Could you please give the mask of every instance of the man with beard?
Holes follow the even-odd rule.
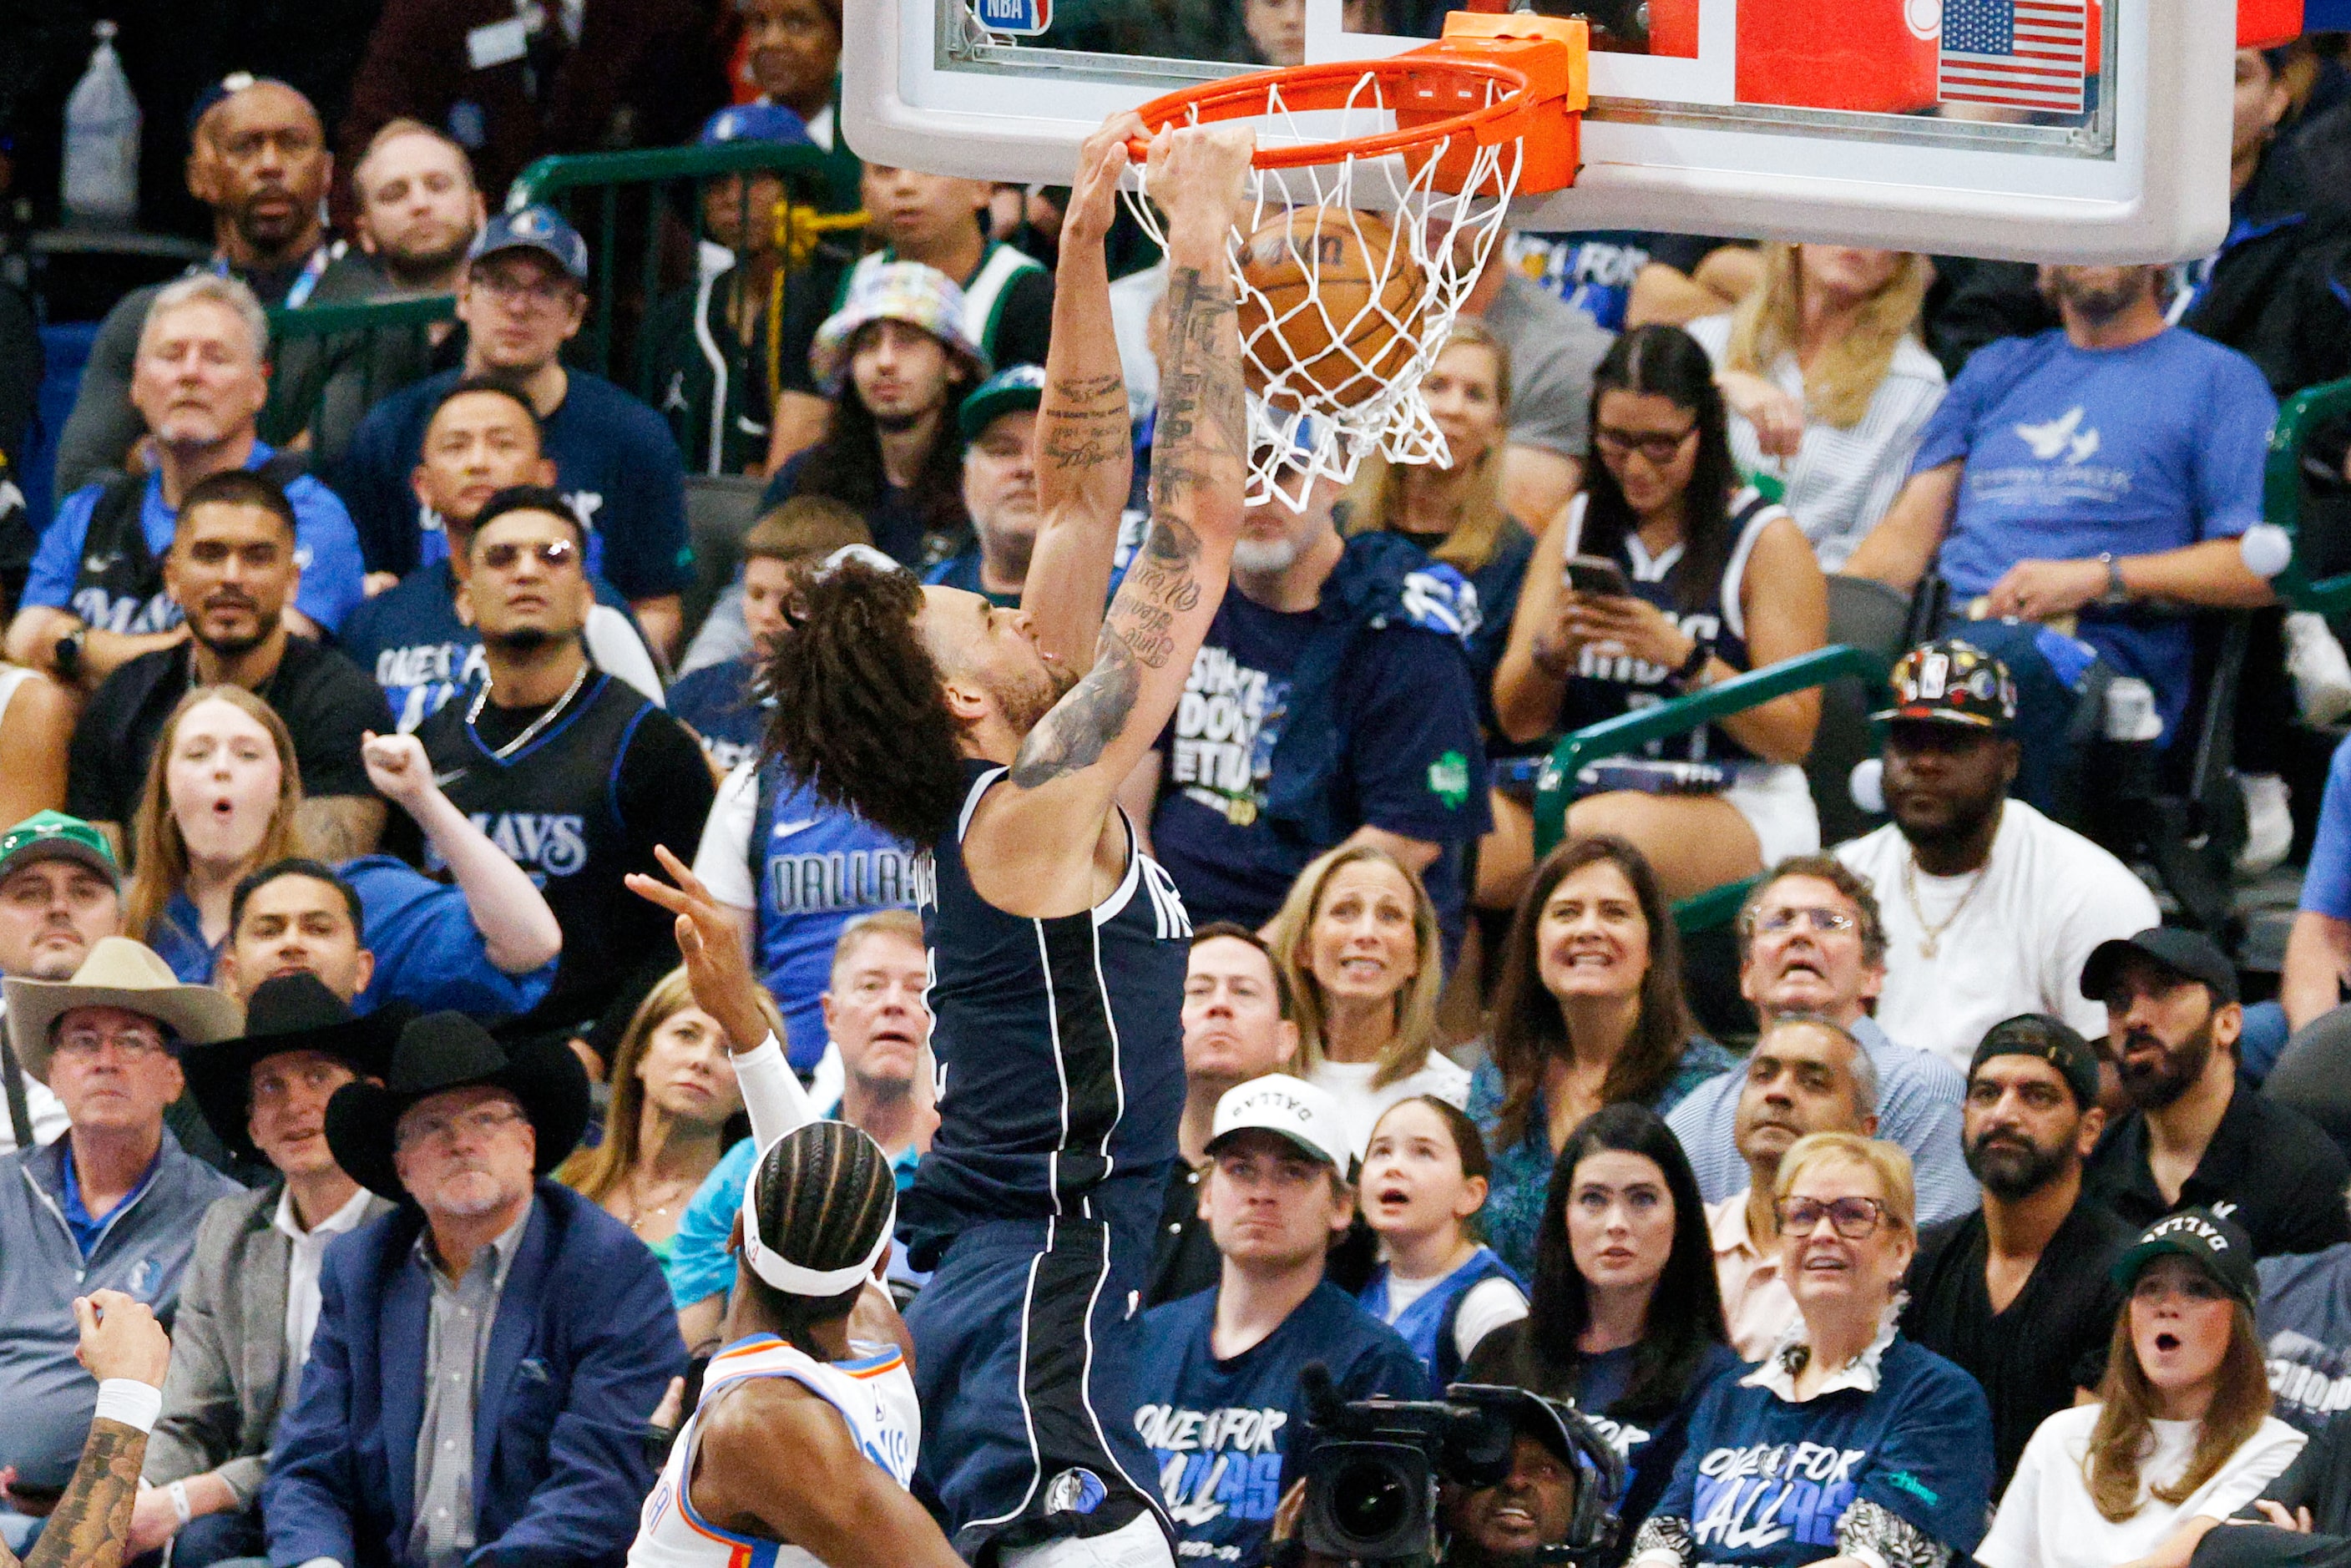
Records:
[[[2089,1182],[2128,1226],[2142,1227],[2168,1213],[2201,1204],[2227,1215],[2249,1234],[2257,1256],[2314,1252],[2351,1239],[2344,1196],[2351,1169],[2332,1140],[2300,1113],[2265,1098],[2238,1076],[2235,1045],[2241,1021],[2234,969],[2214,946],[2198,933],[2156,927],[2098,946],[2082,972],[2082,993],[2103,1001],[2108,1019],[2107,1052],[2133,1109],[2106,1131],[2088,1163]]]
[[[1978,1045],[1968,1079],[1964,1136],[1966,1163],[1982,1185],[1982,1208],[1960,1219],[1922,1229],[1901,1331],[1973,1375],[1991,1406],[1999,1495],[2039,1422],[2100,1385],[2117,1303],[2107,1265],[2137,1233],[2084,1188],[2084,1164],[2105,1127],[2096,1052],[2075,1030],[2053,1017],[2025,1015],[1996,1024]]]
[[[2107,852],[2008,793],[2019,765],[2015,690],[2007,666],[1970,641],[1948,637],[1906,653],[1889,676],[1896,705],[1874,716],[1886,723],[1883,790],[1892,822],[1833,852],[1872,886],[1884,916],[1886,976],[1875,1019],[1894,1039],[1938,1053],[1963,1071],[1982,1035],[1998,1020],[2031,1011],[2061,1017],[2086,1036],[2104,1030],[2105,1014],[2077,990],[2084,964],[2096,944],[2158,923],[2155,899],[2129,869]]]
[[[486,221],[485,204],[465,150],[450,138],[414,120],[393,120],[374,134],[352,175],[358,211],[355,238],[381,274],[384,297],[424,297],[455,293],[461,280],[466,251]]]
[[[377,686],[340,653],[292,634],[285,615],[301,578],[295,513],[283,490],[262,476],[233,468],[196,483],[184,498],[162,570],[166,590],[186,616],[189,637],[127,662],[97,688],[78,724],[72,743],[68,795],[69,813],[97,823],[121,841],[138,807],[156,740],[178,704],[193,686],[235,685],[256,694],[284,719],[292,737],[305,792],[298,825],[316,853],[339,862],[370,852],[383,826],[386,805],[369,784],[359,749],[365,734],[389,730],[390,713]]]

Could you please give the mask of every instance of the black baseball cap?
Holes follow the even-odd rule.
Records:
[[[2085,1111],[2099,1103],[2100,1070],[2096,1053],[2085,1039],[2063,1020],[2046,1014],[2022,1014],[2001,1021],[1985,1033],[1972,1056],[1968,1075],[1970,1081],[1988,1060],[2003,1055],[2023,1055],[2045,1061],[2064,1078],[2081,1109]]]
[[[2233,965],[2210,939],[2199,933],[2158,925],[2139,932],[2131,937],[2110,939],[2097,946],[2085,961],[2080,981],[2081,994],[2087,999],[2103,1000],[2109,991],[2120,965],[2133,955],[2141,955],[2183,977],[2203,984],[2211,993],[2216,1007],[2239,1000],[2237,978]]]
[[[1895,705],[1869,716],[1875,722],[1914,721],[1957,726],[2003,735],[2013,726],[2017,712],[2017,690],[2010,672],[2000,659],[1960,638],[1943,638],[1914,647],[1899,658],[1887,676]]]
[[[2196,1261],[2235,1299],[2250,1308],[2256,1305],[2260,1289],[2252,1246],[2245,1231],[2230,1218],[2214,1208],[2199,1206],[2169,1215],[2149,1226],[2114,1264],[2110,1277],[2116,1287],[2126,1295],[2147,1266],[2159,1257],[2176,1254]]]

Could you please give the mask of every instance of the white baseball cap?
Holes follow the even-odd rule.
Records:
[[[1340,1106],[1329,1092],[1292,1075],[1275,1073],[1250,1080],[1227,1092],[1218,1102],[1207,1150],[1213,1154],[1224,1139],[1243,1130],[1263,1130],[1282,1135],[1312,1157],[1347,1174],[1353,1162],[1353,1144]]]

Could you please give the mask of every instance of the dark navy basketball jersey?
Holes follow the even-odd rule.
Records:
[[[917,887],[929,952],[940,1123],[900,1213],[917,1253],[979,1221],[1082,1214],[1088,1191],[1114,1175],[1155,1173],[1176,1155],[1176,1132],[1185,1096],[1180,1019],[1191,926],[1172,877],[1148,856],[1131,847],[1126,873],[1116,890],[1093,910],[1049,919],[1015,916],[987,903],[973,889],[961,842],[979,800],[1007,770],[976,759],[966,764],[972,786],[952,831],[940,838]]]

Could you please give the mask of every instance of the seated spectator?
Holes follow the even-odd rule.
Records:
[[[20,1559],[5,1542],[0,1542],[0,1563],[16,1568],[68,1568],[68,1564],[117,1564],[130,1556],[130,1502],[172,1348],[151,1309],[117,1290],[95,1289],[72,1307],[79,1336],[73,1356],[98,1386],[98,1399],[73,1473],[44,1522],[40,1540]],[[0,1518],[27,1528],[10,1534],[20,1545],[35,1523],[25,1515],[8,1514]]]
[[[562,931],[562,959],[548,995],[529,1015],[529,1027],[567,1030],[604,1063],[643,997],[674,964],[671,922],[622,886],[624,873],[655,870],[654,845],[687,843],[699,834],[714,798],[710,775],[688,733],[639,694],[595,667],[582,643],[592,594],[584,569],[585,529],[563,497],[550,489],[519,486],[491,497],[478,511],[469,544],[465,600],[484,640],[486,683],[462,711],[454,702],[429,717],[416,735],[449,800],[541,885]],[[436,845],[425,856],[434,870],[440,864]]]
[[[1358,1159],[1379,1117],[1389,1106],[1416,1094],[1434,1094],[1459,1106],[1468,1103],[1470,1076],[1440,1051],[1435,1011],[1444,976],[1435,911],[1415,877],[1383,849],[1363,842],[1330,852],[1308,865],[1264,933],[1297,1002],[1302,1078],[1332,1096]]]
[[[1403,1334],[1429,1375],[1430,1396],[1440,1399],[1486,1335],[1527,1315],[1525,1286],[1477,1236],[1476,1215],[1488,1191],[1489,1166],[1481,1136],[1458,1107],[1433,1094],[1398,1101],[1381,1115],[1372,1133],[1362,1169],[1359,1209],[1380,1245],[1382,1260],[1358,1300],[1365,1310]]]
[[[229,1037],[239,1027],[237,1004],[211,988],[178,984],[158,956],[134,941],[111,936],[97,941],[69,981],[10,977],[5,981],[8,1043],[29,1074],[47,1084],[65,1107],[69,1127],[54,1143],[0,1160],[0,1406],[9,1416],[0,1427],[1,1516],[48,1513],[74,1470],[98,1390],[76,1362],[73,1301],[99,1290],[118,1291],[169,1319],[175,1309],[199,1219],[213,1200],[241,1191],[231,1180],[185,1152],[164,1122],[164,1112],[184,1088],[178,1051]]]
[[[589,536],[586,567],[624,594],[653,647],[665,654],[675,648],[680,629],[680,592],[691,575],[681,456],[659,414],[610,381],[564,364],[559,354],[587,319],[589,255],[585,240],[554,210],[538,205],[496,217],[476,235],[468,252],[456,307],[468,335],[463,365],[413,384],[375,405],[357,430],[336,476],[336,488],[350,505],[369,573],[402,576],[446,558],[452,549],[438,515],[421,498],[413,477],[434,413],[460,380],[494,376],[522,390],[542,425],[544,455],[555,465],[555,480]]]
[[[11,765],[0,778],[0,820],[21,821],[39,811],[59,810],[64,802],[69,777],[68,752],[79,706],[70,688],[54,677],[21,665],[0,664],[0,754],[8,757]]]
[[[2296,1035],[2336,1009],[2343,1001],[2345,976],[2351,971],[2351,738],[2336,746],[2330,761],[2313,842],[2283,961],[2277,1001],[2270,1010],[2283,1010],[2283,1029]],[[2278,1023],[2270,1025],[2271,1060],[2256,1064],[2247,1051],[2247,1068],[2264,1079],[2284,1041],[2276,1038]],[[2248,1007],[2248,1046],[2255,1009]]]
[[[2156,903],[2143,883],[2114,855],[2009,793],[2019,766],[2014,688],[2006,665],[1970,643],[1949,638],[1906,653],[1890,677],[1896,706],[1874,716],[1886,723],[1882,784],[1889,823],[1833,852],[1874,891],[1885,918],[1886,975],[1875,1016],[1886,1032],[1962,1068],[1992,1024],[2030,1011],[2060,1018],[2088,1037],[2104,1032],[2105,1013],[2078,989],[2084,964],[2098,943],[2157,923]]]
[[[360,1077],[380,1082],[398,1021],[382,1015],[359,1017],[315,974],[298,972],[264,981],[249,996],[243,1037],[190,1050],[181,1062],[191,1092],[220,1142],[240,1161],[266,1163],[279,1178],[256,1191],[223,1197],[204,1213],[181,1293],[162,1409],[147,1450],[132,1532],[133,1552],[152,1552],[171,1541],[172,1563],[190,1568],[261,1554],[265,1542],[257,1500],[279,1415],[297,1388],[317,1322],[322,1257],[329,1242],[392,1210],[392,1204],[366,1191],[336,1164],[322,1130],[326,1104],[336,1089]]]
[[[1207,1153],[1217,1104],[1228,1090],[1271,1072],[1295,1073],[1301,1036],[1289,975],[1261,936],[1245,927],[1219,921],[1194,929],[1182,1004],[1186,1093],[1177,1132],[1178,1168],[1169,1177],[1144,1301],[1150,1307],[1213,1287],[1220,1277],[1221,1262],[1200,1207],[1199,1190],[1210,1164]]]
[[[360,754],[363,736],[390,729],[390,713],[373,683],[340,653],[292,633],[285,613],[302,576],[296,515],[284,492],[266,477],[233,468],[199,481],[184,496],[162,570],[166,591],[183,614],[187,636],[125,662],[93,692],[73,734],[68,808],[121,842],[131,822],[163,725],[190,689],[233,685],[255,694],[284,721],[307,789],[298,830],[319,853],[339,862],[372,851],[385,823],[385,802],[370,786]]]
[[[1770,475],[1783,486],[1782,502],[1812,544],[1823,570],[1835,571],[1886,512],[1907,478],[1921,434],[1942,396],[1946,378],[1918,337],[1921,307],[1933,270],[1926,256],[1902,252],[1774,242],[1761,246],[1762,282],[1731,314],[1692,320],[1687,329],[1713,359],[1727,404],[1732,458],[1744,475]]]
[[[340,254],[324,230],[324,199],[332,169],[319,120],[308,98],[285,82],[239,71],[204,90],[190,119],[185,177],[188,191],[211,214],[214,273],[244,283],[262,306],[275,308],[365,297],[368,269],[358,257]],[[141,478],[161,457],[141,450],[152,427],[138,395],[137,376],[152,307],[169,284],[135,288],[110,308],[93,341],[70,416],[59,438],[54,481],[58,499],[123,474]],[[277,365],[278,381],[315,386],[316,362]],[[298,350],[298,361],[316,357]]]
[[[1507,1568],[1539,1558],[1531,1555],[1544,1547],[1574,1550],[1582,1563],[1604,1563],[1609,1552],[1598,1544],[1619,1531],[1624,1511],[1622,1473],[1611,1468],[1599,1424],[1571,1405],[1534,1396],[1509,1406],[1515,1432],[1510,1471],[1503,1480],[1483,1489],[1453,1483],[1441,1488],[1439,1504],[1448,1537],[1444,1568]],[[1597,1494],[1587,1500],[1586,1488]]]
[[[1728,272],[1733,260],[1743,256],[1751,267],[1754,253],[1745,246],[1701,236],[1630,230],[1506,233],[1499,241],[1510,267],[1614,334],[1648,320],[1690,321],[1736,307],[1748,291],[1745,282],[1719,290],[1694,286],[1692,276],[1705,271],[1711,277]],[[1668,289],[1685,295],[1683,308],[1669,312],[1658,307]],[[1629,309],[1638,293],[1644,308],[1637,316]],[[1706,264],[1718,253],[1724,256],[1710,268]]]
[[[1157,799],[1149,835],[1155,854],[1175,878],[1194,917],[1259,926],[1270,918],[1310,861],[1342,843],[1375,844],[1421,878],[1437,910],[1448,957],[1458,949],[1465,919],[1464,857],[1491,825],[1487,773],[1466,649],[1465,581],[1395,535],[1375,531],[1343,540],[1332,519],[1338,487],[1316,479],[1301,511],[1277,497],[1251,505],[1234,552],[1230,584],[1194,664],[1179,709],[1127,792]]]
[[[752,526],[741,541],[742,566],[739,601],[750,647],[742,656],[703,666],[681,677],[667,695],[668,711],[693,732],[722,780],[740,768],[755,770],[767,724],[766,708],[756,690],[758,669],[785,624],[785,601],[795,577],[852,544],[872,547],[872,536],[857,515],[841,503],[816,496],[789,500]],[[753,865],[747,838],[729,864]],[[729,810],[725,784],[712,820]],[[744,882],[746,910],[758,903]],[[757,782],[746,774],[746,789]]]
[[[374,132],[350,175],[356,211],[353,236],[360,252],[372,260],[381,276],[381,298],[424,298],[455,294],[461,285],[466,257],[475,237],[486,223],[486,209],[465,148],[451,137],[415,120],[395,119]]]
[[[436,518],[453,553],[418,569],[355,609],[338,634],[340,649],[381,686],[402,733],[412,732],[451,697],[476,687],[486,673],[479,630],[457,607],[457,595],[471,571],[467,553],[475,517],[490,497],[512,486],[553,484],[556,466],[543,453],[544,431],[528,398],[503,380],[468,377],[446,387],[430,413],[409,484],[417,500]],[[585,634],[596,663],[657,704],[664,701],[660,672],[624,598],[599,575]]]
[[[1886,933],[1878,904],[1868,884],[1830,854],[1813,854],[1782,860],[1751,888],[1734,925],[1740,948],[1740,992],[1763,1019],[1797,1013],[1822,1017],[1844,1029],[1861,1045],[1876,1074],[1877,1135],[1902,1145],[1912,1157],[1921,1226],[1934,1226],[1972,1211],[1979,1199],[1961,1149],[1960,1106],[1966,1081],[1938,1056],[1893,1040],[1870,1012],[1886,979]],[[1719,1202],[1750,1180],[1737,1146],[1734,1128],[1747,1075],[1735,1069],[1705,1082],[1675,1107],[1668,1121],[1687,1151],[1702,1193],[1710,1203]]]
[[[1462,305],[1460,320],[1477,320],[1497,340],[1510,346],[1512,362],[1508,440],[1502,455],[1501,500],[1510,515],[1532,528],[1541,528],[1586,483],[1593,433],[1589,415],[1596,370],[1610,350],[1614,333],[1599,329],[1588,313],[1562,304],[1507,260],[1501,246],[1491,250]],[[1454,240],[1457,247],[1472,243],[1466,225]]]
[[[847,152],[837,125],[838,73],[842,38],[842,19],[837,0],[744,0],[738,8],[743,18],[745,63],[761,104],[780,106],[799,115],[813,143],[830,152]]]
[[[2339,1416],[2324,1426],[2255,1500],[2227,1521],[2231,1527],[2206,1531],[2189,1561],[2192,1568],[2341,1568],[2351,1560],[2351,1513],[2346,1513],[2346,1441],[2351,1439],[2351,1417]]]
[[[614,1566],[622,1562],[654,1476],[642,1437],[644,1423],[686,1362],[657,1263],[624,1225],[546,1176],[573,1149],[589,1117],[589,1087],[577,1059],[558,1042],[501,1046],[463,1016],[440,1012],[407,1024],[393,1047],[384,1086],[355,1082],[338,1090],[326,1109],[326,1137],[338,1166],[399,1208],[335,1248],[321,1269],[319,1313],[298,1397],[282,1417],[262,1500],[271,1561],[432,1567],[475,1553]]]
[[[396,998],[417,1006],[458,1007],[496,1018],[524,1009],[546,990],[561,936],[544,895],[436,786],[413,737],[368,741],[369,777],[404,810],[450,869],[455,886],[434,883],[390,855],[364,856],[337,873],[315,861],[287,863],[307,848],[300,829],[301,783],[290,740],[275,713],[240,687],[198,687],[181,701],[162,730],[137,818],[137,866],[126,902],[126,919],[184,979],[214,979],[242,994],[287,968],[310,968],[363,1012]],[[365,946],[371,927],[381,952]]]
[[[1749,1057],[1735,1124],[1735,1147],[1751,1173],[1750,1187],[1708,1207],[1707,1217],[1720,1298],[1731,1344],[1746,1361],[1762,1362],[1798,1321],[1799,1311],[1787,1276],[1773,1203],[1778,1171],[1790,1147],[1815,1132],[1875,1136],[1876,1085],[1873,1062],[1853,1037],[1822,1019],[1790,1013],[1768,1021]]]
[[[1908,481],[1884,519],[1853,552],[1845,570],[1909,592],[1932,571],[1950,588],[1952,618],[1991,617],[1968,626],[1967,637],[2006,661],[2019,685],[2028,762],[2021,795],[2044,804],[2064,758],[2075,672],[2053,665],[2039,635],[2047,622],[2074,621],[2071,634],[2114,669],[2153,688],[2167,746],[2178,736],[2190,697],[2191,624],[2149,605],[2244,609],[2271,602],[2270,588],[2241,561],[2236,538],[2261,517],[2262,463],[2277,405],[2251,361],[2194,334],[2167,327],[2158,293],[2162,267],[2050,267],[2041,274],[2064,320],[2064,329],[1992,344],[1972,356],[1926,428]]]
[[[1323,1278],[1326,1251],[1350,1227],[1354,1194],[1345,1173],[1353,1161],[1345,1120],[1335,1100],[1301,1079],[1271,1073],[1229,1090],[1218,1104],[1200,1203],[1223,1260],[1217,1287],[1146,1312],[1135,1366],[1135,1428],[1158,1468],[1161,1491],[1176,1528],[1178,1559],[1228,1557],[1242,1563],[1262,1560],[1291,1451],[1299,1448],[1307,1422],[1299,1373],[1309,1361],[1323,1364],[1343,1399],[1425,1397],[1428,1375],[1404,1340]]]
[[[119,865],[105,837],[87,823],[49,810],[20,821],[0,835],[0,976],[47,981],[68,980],[98,940],[121,932]],[[0,1128],[1,1153],[52,1143],[68,1125],[65,1108],[46,1084],[27,1071],[0,1030],[0,1073],[5,1073],[8,1115]]]
[[[1489,1244],[1523,1277],[1532,1269],[1541,1217],[1556,1157],[1579,1123],[1605,1105],[1634,1101],[1665,1115],[1707,1080],[1737,1067],[1737,1058],[1699,1035],[1683,996],[1678,934],[1655,873],[1637,849],[1619,839],[1576,839],[1557,848],[1538,866],[1503,946],[1494,983],[1489,1060],[1474,1072],[1468,1110],[1493,1154],[1494,1177],[1482,1227]]]
[[[2154,1224],[2117,1259],[2111,1272],[2127,1301],[2114,1328],[2098,1402],[2063,1408],[2043,1421],[2027,1447],[1977,1556],[1985,1568],[2103,1568],[2124,1562],[2184,1565],[2197,1542],[2281,1475],[2308,1439],[2272,1414],[2252,1312],[2256,1282],[2249,1238],[2226,1217],[2193,1207]]]
[[[2234,968],[2208,938],[2184,930],[2154,927],[2100,944],[2082,971],[2082,994],[2103,1001],[2108,1022],[2106,1049],[2132,1109],[2107,1127],[2087,1166],[2091,1186],[2126,1223],[2144,1226],[2186,1207],[2217,1207],[2251,1237],[2254,1256],[2314,1252],[2351,1239],[2344,1199],[2351,1167],[2329,1138],[2298,1112],[2266,1098],[2239,1077],[2234,1049],[2241,1017]]]
[[[991,189],[987,182],[867,163],[862,173],[862,204],[868,216],[867,235],[883,244],[846,268],[834,284],[830,309],[840,313],[876,281],[883,268],[912,262],[934,269],[957,290],[952,297],[962,338],[983,365],[1045,364],[1051,329],[1053,288],[1051,276],[1040,263],[1018,249],[987,237],[981,220]],[[811,338],[785,342],[778,354],[786,388],[778,396],[770,461],[778,471],[792,455],[826,437],[830,421],[837,423],[839,398],[831,389],[823,329]]]
[[[1558,515],[1539,541],[1494,685],[1494,706],[1504,735],[1524,745],[1820,648],[1826,633],[1826,589],[1808,542],[1784,510],[1741,486],[1729,452],[1723,402],[1703,351],[1680,329],[1657,326],[1621,338],[1595,374],[1592,420],[1600,458],[1583,494]],[[1820,847],[1817,816],[1802,769],[1819,715],[1815,691],[1782,696],[1654,747],[1656,758],[1718,764],[1722,780],[1710,793],[1601,786],[1570,808],[1571,834],[1614,833],[1643,846],[1672,896],[1687,896]],[[1586,579],[1576,557],[1613,562],[1628,592]]]
[[[1041,401],[1045,372],[1036,365],[1015,365],[997,372],[963,400],[956,415],[963,442],[962,499],[975,534],[971,543],[925,573],[925,580],[979,593],[1000,608],[1019,608],[1040,526],[1036,476],[1037,408]]]
[[[1624,1460],[1627,1477],[1619,1513],[1629,1523],[1651,1512],[1678,1463],[1691,1409],[1707,1385],[1738,1362],[1727,1343],[1700,1202],[1681,1148],[1655,1113],[1634,1103],[1605,1106],[1575,1129],[1556,1166],[1545,1207],[1528,1315],[1497,1329],[1480,1343],[1463,1370],[1463,1381],[1519,1386],[1575,1404]],[[1606,1552],[1588,1559],[1597,1568],[1616,1568],[1630,1552],[1629,1527]]]
[[[611,1072],[611,1098],[604,1116],[605,1136],[594,1148],[576,1151],[554,1176],[624,1222],[666,1267],[684,1205],[722,1157],[731,1124],[742,1113],[742,1099],[728,1056],[734,1049],[711,1018],[694,1004],[684,968],[673,970],[644,998],[623,1033]]]
[[[253,470],[280,486],[297,517],[297,549],[306,562],[291,611],[295,629],[309,635],[336,629],[361,598],[359,549],[350,515],[334,494],[258,439],[255,423],[266,396],[266,322],[251,291],[234,279],[198,272],[156,293],[140,338],[130,392],[152,440],[155,465],[143,478],[120,477],[91,483],[66,497],[43,536],[5,643],[10,657],[89,690],[129,660],[183,640],[181,608],[168,596],[161,561],[172,543],[177,509],[197,483],[222,471]]]
[[[924,1001],[929,970],[918,918],[908,910],[889,910],[860,916],[843,927],[833,958],[833,976],[820,999],[834,1071],[809,1097],[809,1110],[849,1122],[873,1138],[890,1159],[899,1190],[908,1187],[935,1126],[925,1065],[931,1019]],[[665,1269],[686,1343],[700,1355],[718,1327],[738,1267],[727,1237],[760,1155],[757,1136],[736,1143],[696,1188],[678,1221]],[[773,999],[753,988],[753,1000],[779,1044],[784,1037]],[[909,1279],[901,1249],[893,1255],[893,1278]],[[741,1070],[749,1052],[737,1052],[731,1061]],[[760,1107],[750,1103],[756,1127]]]
[[[2028,1440],[2043,1421],[2103,1385],[2105,1349],[2118,1305],[2107,1271],[2134,1233],[2085,1186],[2083,1165],[2103,1128],[2097,1056],[2086,1041],[2059,1019],[2028,1015],[1996,1025],[1980,1045],[1970,1071],[1966,1130],[1968,1165],[1983,1185],[1981,1211],[1924,1230],[1911,1273],[1902,1332],[1973,1375],[1991,1403],[1997,1490],[2004,1490]]]
[[[1897,1291],[1916,1246],[1907,1159],[1895,1145],[1835,1132],[1801,1140],[1782,1157],[1775,1193],[1783,1261],[1802,1317],[1788,1339],[1759,1367],[1713,1382],[1691,1416],[1687,1442],[1662,1500],[1634,1539],[1633,1568],[1690,1568],[1695,1563],[1790,1565],[1871,1560],[1936,1566],[1966,1560],[1982,1535],[1993,1469],[1989,1413],[1982,1394],[1964,1372],[1897,1333]]]
[[[987,373],[989,362],[967,328],[961,294],[945,274],[913,262],[866,273],[818,332],[810,353],[813,373],[832,400],[832,413],[821,438],[781,462],[760,498],[763,511],[798,496],[825,496],[859,510],[881,549],[908,566],[925,570],[964,548],[970,532],[959,483],[963,458],[953,411]]]

